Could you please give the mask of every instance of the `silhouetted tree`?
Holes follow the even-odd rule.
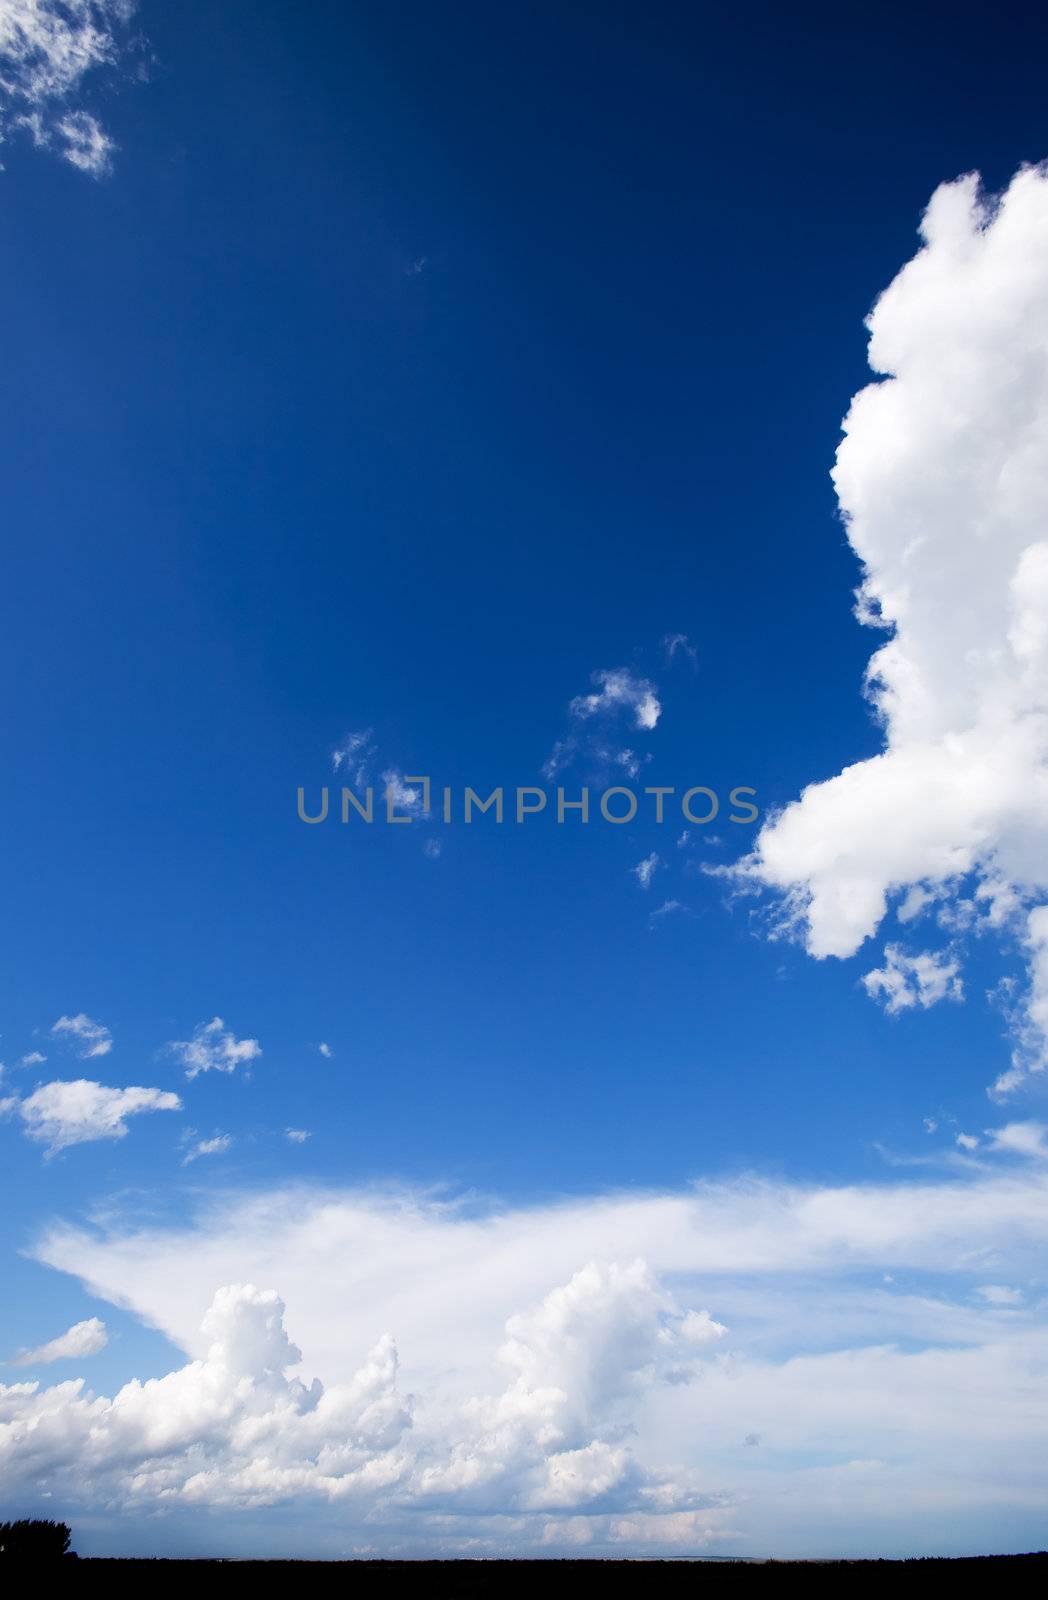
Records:
[[[67,1525],[50,1520],[20,1520],[0,1523],[0,1560],[11,1557],[34,1562],[70,1556],[71,1531]]]

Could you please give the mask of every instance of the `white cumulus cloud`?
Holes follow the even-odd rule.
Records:
[[[1032,1120],[1011,1123],[997,1129],[987,1130],[993,1152],[1011,1154],[1032,1159],[1048,1159],[1048,1125]]]
[[[1029,971],[1012,1067],[997,1085],[1003,1093],[1048,1062],[1048,526],[1048,169],[1021,169],[1001,197],[985,196],[973,174],[938,188],[923,217],[923,246],[881,296],[869,318],[871,367],[883,377],[854,396],[833,476],[850,543],[861,564],[859,619],[889,635],[868,664],[867,693],[885,735],[882,752],[810,787],[764,825],[752,855],[736,870],[745,882],[778,892],[786,926],[800,933],[814,957],[848,957],[876,933],[893,903],[910,919],[937,902],[950,930],[998,930],[1023,943]]]
[[[125,1137],[128,1131],[127,1117],[145,1112],[181,1109],[181,1101],[175,1093],[142,1087],[111,1088],[94,1081],[82,1080],[56,1081],[41,1086],[26,1098],[11,1097],[0,1102],[0,1111],[21,1118],[28,1137],[46,1145],[50,1155],[78,1143]]]
[[[931,952],[909,955],[897,944],[888,944],[884,951],[885,965],[864,975],[862,982],[870,996],[881,999],[886,1011],[892,1014],[914,1007],[926,1009],[944,999],[959,1000],[963,999],[963,985],[956,960],[942,954]]]
[[[347,1380],[329,1387],[289,1375],[303,1359],[284,1329],[284,1304],[277,1294],[244,1283],[218,1289],[201,1324],[202,1357],[160,1379],[130,1382],[111,1399],[85,1393],[79,1381],[41,1391],[35,1382],[0,1388],[0,1486],[11,1495],[44,1477],[74,1503],[170,1508],[173,1504],[243,1508],[306,1500],[344,1503],[346,1517],[373,1518],[382,1504],[478,1514],[553,1512],[592,1507],[647,1513],[665,1501],[674,1510],[703,1503],[700,1496],[674,1489],[638,1463],[624,1435],[629,1403],[651,1385],[698,1375],[698,1352],[727,1331],[700,1313],[687,1317],[641,1262],[585,1266],[531,1310],[511,1317],[495,1365],[503,1374],[501,1387],[451,1403],[402,1396],[397,1385],[398,1357],[392,1337],[382,1334]]]
[[[227,1029],[222,1018],[216,1016],[208,1023],[199,1025],[189,1041],[173,1041],[167,1048],[181,1061],[188,1079],[194,1078],[202,1072],[213,1071],[229,1073],[261,1056],[262,1052],[259,1042],[254,1039],[237,1040],[233,1032]]]

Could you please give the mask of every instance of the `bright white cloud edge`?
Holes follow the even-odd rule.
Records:
[[[884,751],[811,786],[764,825],[751,856],[735,869],[736,882],[778,892],[783,930],[798,934],[815,957],[851,957],[895,908],[904,927],[933,917],[952,941],[986,932],[1004,938],[1026,958],[1026,991],[1013,995],[1014,1055],[993,1090],[1004,1096],[1048,1063],[1048,450],[1048,167],[1025,167],[999,198],[984,195],[974,174],[937,189],[922,222],[923,246],[881,296],[868,320],[870,366],[883,377],[854,396],[833,475],[849,541],[863,568],[857,615],[890,635],[868,664],[867,693],[884,729]],[[894,1010],[960,996],[960,980],[954,953],[907,952],[895,943],[865,981]]]

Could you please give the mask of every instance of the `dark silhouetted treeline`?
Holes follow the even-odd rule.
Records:
[[[0,1560],[11,1557],[32,1562],[44,1561],[70,1556],[71,1531],[66,1524],[45,1520],[20,1520],[0,1523]]]

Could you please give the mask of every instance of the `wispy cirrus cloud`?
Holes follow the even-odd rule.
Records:
[[[649,914],[649,927],[655,928],[668,919],[678,915],[688,916],[691,914],[685,904],[676,898],[669,898]]]
[[[693,669],[697,667],[698,661],[698,653],[685,633],[669,633],[664,636],[662,643],[664,655],[667,663],[671,665],[678,656],[685,658],[689,661]]]
[[[82,1013],[72,1016],[61,1016],[50,1029],[51,1036],[57,1040],[72,1044],[81,1060],[100,1057],[109,1053],[112,1048],[112,1036],[108,1028]]]
[[[647,890],[650,886],[654,875],[661,863],[661,859],[656,852],[652,852],[631,869],[632,874],[636,877],[641,888]]]
[[[197,1139],[190,1133],[187,1140],[188,1147],[180,1165],[188,1166],[200,1158],[225,1154],[234,1143],[233,1136],[226,1134],[217,1134],[209,1138]]]
[[[356,789],[366,788],[371,781],[372,768],[378,754],[373,741],[372,729],[368,729],[347,733],[333,751],[331,758],[333,771],[350,782]]]
[[[11,131],[25,131],[38,147],[50,149],[82,171],[99,178],[109,170],[115,144],[95,115],[74,103],[83,91],[85,78],[104,68],[115,68],[128,48],[127,26],[135,10],[134,0],[0,0],[0,141]]]
[[[999,1306],[1012,1306],[1021,1304],[1024,1298],[1023,1291],[1009,1286],[988,1284],[978,1286],[976,1293],[988,1304]]]
[[[96,1317],[76,1323],[64,1333],[38,1347],[20,1352],[9,1361],[12,1366],[39,1366],[65,1360],[78,1360],[87,1358],[101,1351],[109,1343],[105,1323]]]
[[[572,698],[568,705],[569,732],[557,742],[542,769],[543,776],[551,780],[578,758],[600,770],[614,772],[617,767],[622,774],[632,778],[638,775],[642,762],[626,740],[638,731],[649,732],[655,728],[662,713],[655,684],[625,668],[598,670],[592,674],[593,691]]]
[[[394,813],[420,820],[425,816],[426,796],[420,783],[410,781],[398,767],[387,766],[376,776],[380,756],[372,731],[368,729],[346,734],[332,753],[332,770],[362,795],[376,788],[381,804],[389,807]]]

